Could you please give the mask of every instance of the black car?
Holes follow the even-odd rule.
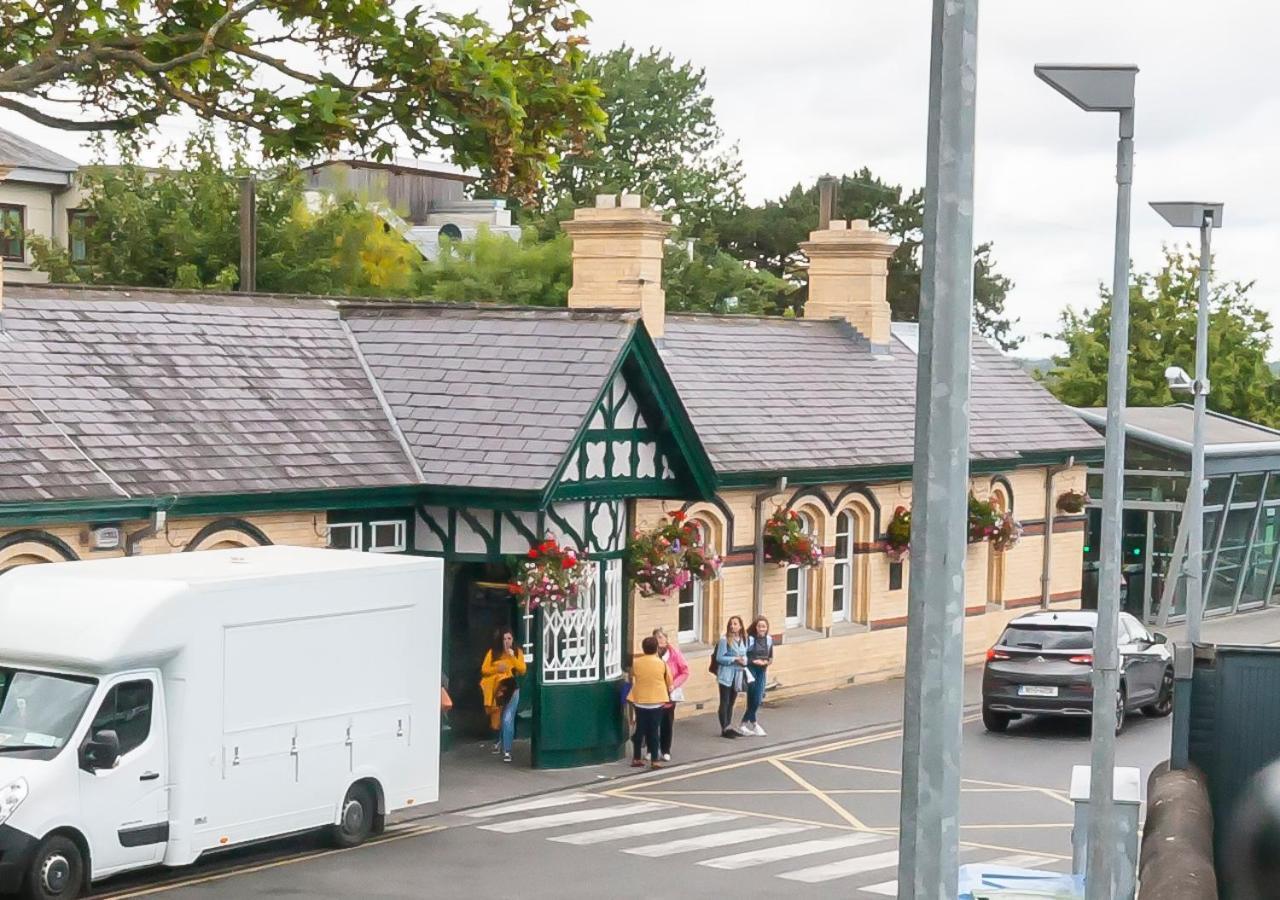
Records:
[[[1093,704],[1092,672],[1094,632],[1098,616],[1095,611],[1049,611],[1026,614],[1010,622],[996,644],[988,652],[983,676],[982,719],[988,731],[1004,732],[1011,720],[1026,715],[1091,716]],[[1151,717],[1168,716],[1173,708],[1173,656],[1164,634],[1149,632],[1135,617],[1121,612],[1118,639],[1120,655],[1120,686],[1116,699],[1118,733],[1122,728],[1128,711],[1139,710]]]

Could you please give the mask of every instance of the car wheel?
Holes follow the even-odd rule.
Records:
[[[333,843],[340,848],[354,847],[364,842],[373,831],[377,812],[374,794],[367,784],[354,784],[348,791],[343,801],[338,824],[331,827],[330,836]]]
[[[982,719],[985,729],[992,732],[1005,732],[1012,718],[1010,715],[994,711],[984,706],[982,710]]]
[[[1142,713],[1146,716],[1154,718],[1167,717],[1173,709],[1174,674],[1172,668],[1167,668],[1163,676],[1159,696],[1155,703],[1142,707]]]
[[[80,896],[84,880],[84,861],[78,846],[66,836],[54,835],[41,842],[33,856],[28,868],[22,896],[30,900],[72,900]]]
[[[1118,690],[1116,696],[1116,717],[1115,734],[1119,735],[1123,730],[1125,723],[1127,708],[1127,694],[1123,684]]]

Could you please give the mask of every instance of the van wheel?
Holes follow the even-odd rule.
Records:
[[[41,842],[33,856],[28,868],[22,896],[30,900],[72,900],[80,896],[84,880],[84,864],[82,854],[75,843],[63,835],[54,835]]]
[[[333,843],[340,848],[354,847],[364,842],[373,831],[377,814],[375,796],[367,784],[354,784],[348,791],[342,804],[339,823],[331,828],[330,836]]]

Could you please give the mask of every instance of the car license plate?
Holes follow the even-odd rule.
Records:
[[[1021,685],[1018,690],[1019,696],[1058,697],[1058,688],[1054,686]]]

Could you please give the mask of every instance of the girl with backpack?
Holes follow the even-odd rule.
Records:
[[[752,677],[748,669],[744,627],[741,617],[734,615],[727,620],[725,634],[718,640],[711,662],[711,670],[715,672],[719,688],[719,703],[718,716],[722,738],[737,738],[741,734],[731,726],[734,704],[739,693],[745,690]]]

